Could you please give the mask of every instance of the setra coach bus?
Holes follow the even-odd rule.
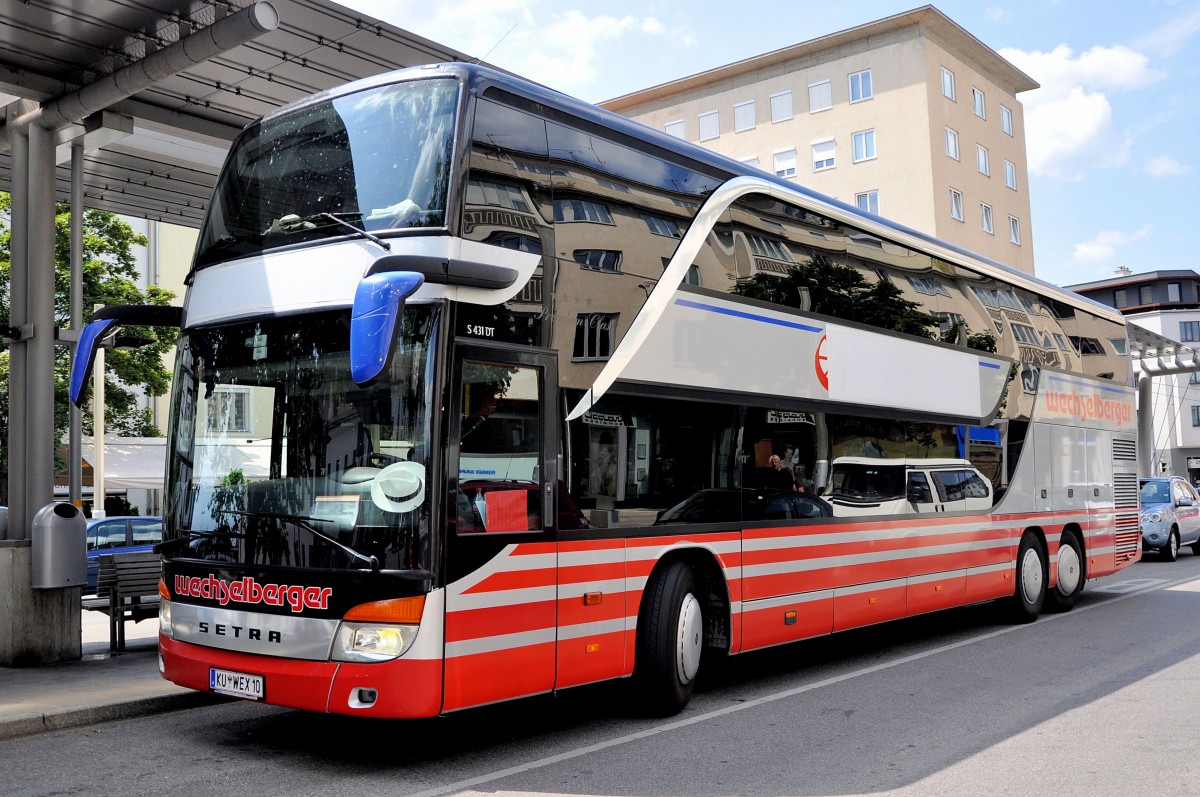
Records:
[[[1018,621],[1073,606],[1087,580],[1113,573],[1140,557],[1134,402],[1122,315],[1065,290],[595,107],[477,65],[445,64],[398,71],[315,95],[252,123],[232,145],[198,241],[183,309],[107,307],[86,327],[72,371],[72,400],[80,402],[94,351],[120,325],[179,326],[167,463],[159,645],[162,676],[185,687],[314,711],[378,717],[423,717],[610,679],[632,677],[657,712],[682,710],[705,661],[936,610],[999,599]]]

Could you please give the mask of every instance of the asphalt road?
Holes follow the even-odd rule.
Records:
[[[1192,749],[1200,728],[1200,558],[1185,552],[1175,564],[1151,559],[1089,586],[1074,611],[1021,626],[1006,625],[989,606],[953,611],[740,657],[733,671],[707,683],[684,713],[666,720],[640,717],[621,684],[592,687],[421,722],[383,722],[315,715],[237,702],[0,742],[0,793],[7,795],[424,795],[603,795],[611,797],[837,795],[1186,795],[1200,793],[1200,763]]]

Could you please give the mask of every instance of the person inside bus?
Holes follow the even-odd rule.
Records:
[[[812,480],[808,478],[803,464],[796,464],[794,471],[794,491],[804,493],[811,493],[815,492],[814,484]]]
[[[769,466],[764,476],[763,488],[786,490],[790,491],[794,489],[794,476],[791,470],[783,466],[780,456],[773,453],[769,458]]]

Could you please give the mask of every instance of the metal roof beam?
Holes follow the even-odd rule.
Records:
[[[264,0],[222,19],[148,56],[78,90],[45,103],[38,110],[9,121],[9,125],[36,125],[51,129],[56,129],[78,121],[152,86],[157,82],[224,52],[231,50],[277,27],[279,23],[278,13],[270,3]]]

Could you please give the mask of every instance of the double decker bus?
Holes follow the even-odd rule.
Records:
[[[1140,556],[1134,402],[1122,315],[1032,277],[566,96],[478,66],[451,63],[395,72],[309,97],[251,124],[233,144],[202,228],[182,310],[106,307],[84,330],[72,374],[72,399],[80,402],[92,351],[120,325],[179,325],[168,450],[159,647],[162,676],[183,686],[308,710],[378,717],[423,717],[610,679],[633,678],[654,710],[670,714],[687,704],[702,666],[718,658],[951,607],[1002,600],[1018,621],[1074,605],[1086,581],[1121,570]]]

